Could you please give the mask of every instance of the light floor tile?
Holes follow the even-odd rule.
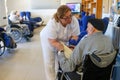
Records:
[[[36,29],[35,30],[34,35],[30,42],[24,42],[16,44],[19,46],[14,50],[9,51],[5,51],[7,52],[2,56],[0,56],[0,80],[45,80],[45,75],[44,70],[43,59],[41,50],[40,41],[39,34],[40,30],[44,27],[40,27]]]

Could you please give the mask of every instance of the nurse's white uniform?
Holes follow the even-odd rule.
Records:
[[[45,71],[47,79],[48,80],[55,80],[56,78],[56,71],[58,70],[55,70],[56,66],[55,65],[56,62],[54,61],[56,61],[55,56],[57,55],[56,53],[56,49],[50,45],[49,40],[48,42],[48,38],[53,39],[55,39],[62,42],[66,44],[69,40],[70,37],[75,35],[75,36],[80,34],[79,26],[78,21],[73,15],[71,23],[69,24],[65,27],[63,27],[61,23],[57,22],[56,22],[54,18],[52,19],[50,19],[50,20],[43,30],[40,32],[40,37],[42,49],[43,57],[44,59]]]

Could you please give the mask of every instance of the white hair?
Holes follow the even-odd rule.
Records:
[[[14,11],[11,11],[10,15],[16,15],[17,11],[13,10]]]

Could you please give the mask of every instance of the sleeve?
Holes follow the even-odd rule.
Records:
[[[20,22],[20,18],[18,16],[14,15],[12,15],[11,17],[10,15],[10,20],[14,23],[19,23]]]
[[[80,30],[79,23],[77,19],[78,18],[73,17],[72,26],[73,30],[72,33],[73,37],[75,35],[79,35],[80,34]]]
[[[51,19],[48,23],[46,27],[49,28],[47,30],[48,34],[48,38],[52,39],[56,39],[57,38],[57,34],[56,25],[54,21],[54,20]]]
[[[64,54],[60,53],[62,54],[58,55],[58,60],[60,64],[60,66],[64,72],[70,72],[75,70],[76,66],[80,64],[82,61],[83,48],[84,44],[82,43],[85,43],[81,41],[75,48],[73,51],[73,52],[68,60],[67,58],[66,58]],[[84,40],[83,39],[83,41],[84,41]]]

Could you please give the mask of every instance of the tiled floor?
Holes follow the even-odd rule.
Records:
[[[43,27],[38,27],[40,28],[35,29],[34,37],[32,38],[30,42],[28,42],[18,43],[18,47],[14,50],[8,52],[7,50],[6,53],[2,56],[0,56],[0,80],[45,80],[45,77],[44,68],[42,55],[40,43],[39,33],[40,31]]]

